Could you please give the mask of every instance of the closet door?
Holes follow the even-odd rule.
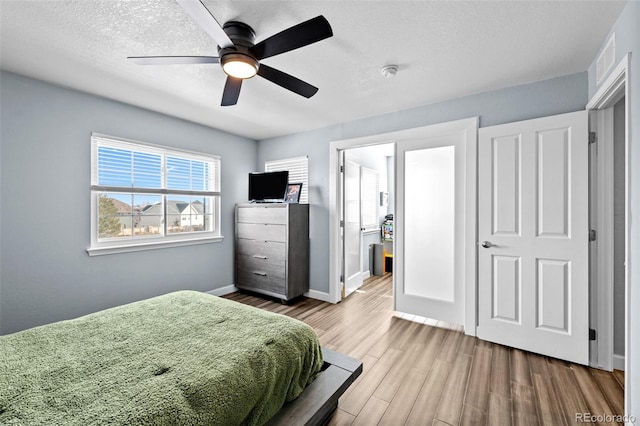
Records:
[[[482,339],[582,364],[588,364],[588,312],[589,290],[588,264],[589,242],[588,215],[588,156],[587,111],[573,113],[483,128],[479,132],[478,163],[479,188],[478,319],[477,336]]]

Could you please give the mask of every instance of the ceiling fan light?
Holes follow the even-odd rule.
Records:
[[[222,56],[221,60],[222,68],[226,74],[232,77],[242,79],[247,79],[256,75],[259,67],[259,62],[250,56],[240,53],[229,53]]]

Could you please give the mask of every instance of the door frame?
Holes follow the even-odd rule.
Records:
[[[340,200],[342,193],[340,186],[340,152],[346,149],[390,143],[400,144],[404,141],[436,136],[452,132],[467,131],[467,157],[465,175],[466,187],[474,189],[468,191],[465,200],[467,206],[465,218],[465,284],[464,309],[465,315],[464,328],[466,334],[474,335],[477,323],[477,301],[476,297],[477,281],[477,138],[479,123],[479,116],[459,120],[355,138],[330,141],[329,154],[329,250],[329,302],[334,303],[341,302],[341,286],[340,282],[342,247],[340,232]],[[394,190],[398,187],[397,170],[394,166]],[[394,291],[396,286],[394,273],[393,282]],[[397,241],[394,237],[394,254]]]
[[[590,195],[589,208],[589,228],[597,232],[596,240],[590,242],[589,266],[590,327],[597,331],[597,339],[590,342],[589,366],[612,371],[613,363],[614,329],[613,309],[614,301],[614,223],[613,210],[614,196],[613,192],[614,158],[613,144],[614,140],[613,106],[595,110],[589,110],[589,132],[596,134],[597,143],[590,143],[589,174]]]
[[[612,126],[613,115],[604,111],[612,107],[624,96],[625,100],[625,218],[625,284],[625,410],[628,415],[628,408],[630,404],[630,388],[631,366],[629,349],[631,321],[629,266],[630,240],[629,235],[630,201],[630,152],[629,148],[630,116],[630,101],[629,78],[630,54],[626,54],[620,61],[592,97],[587,104],[586,109],[595,114],[598,122],[597,132]],[[613,351],[613,279],[605,279],[604,273],[613,275],[612,254],[613,228],[613,210],[605,210],[607,200],[611,201],[607,196],[605,188],[613,188],[613,173],[606,172],[598,182],[596,201],[598,213],[605,213],[598,217],[598,224],[603,227],[602,231],[598,228],[598,238],[608,250],[598,250],[597,259],[598,274],[594,276],[598,302],[598,314],[597,333],[606,342],[604,350],[598,347],[598,353],[603,356],[610,370],[612,365]],[[598,164],[599,169],[603,167],[610,171],[613,169],[613,154],[609,155],[603,155]],[[599,147],[599,158],[602,152],[609,150]],[[599,243],[597,248],[603,247]]]

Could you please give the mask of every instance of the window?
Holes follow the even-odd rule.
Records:
[[[308,157],[296,157],[298,158],[293,158],[281,160],[269,161],[265,162],[265,172],[284,171],[289,171],[289,183],[302,183],[302,191],[300,195],[299,203],[304,204],[309,204],[308,197]]]
[[[215,156],[183,151],[105,136],[94,133],[92,137],[91,190],[92,231],[90,255],[103,254],[179,245],[201,243],[221,240],[219,225],[220,193],[220,159]]]
[[[379,229],[380,225],[379,220],[379,172],[361,166],[361,216],[362,226],[366,230]]]

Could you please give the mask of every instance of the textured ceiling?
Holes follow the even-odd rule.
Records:
[[[334,37],[306,47],[264,60],[265,64],[283,70],[320,88],[312,99],[305,99],[258,77],[245,82],[237,106],[219,107],[226,76],[218,65],[139,66],[127,61],[126,56],[165,55],[217,55],[216,45],[173,0],[132,0],[16,1],[0,0],[0,65],[2,69],[121,101],[256,139],[293,133],[481,92],[586,70],[626,2],[608,1],[222,1],[202,0],[218,21],[240,20],[254,27],[257,42],[288,27],[321,14],[333,25]],[[385,64],[399,64],[400,70],[394,79],[384,79],[378,70]]]

